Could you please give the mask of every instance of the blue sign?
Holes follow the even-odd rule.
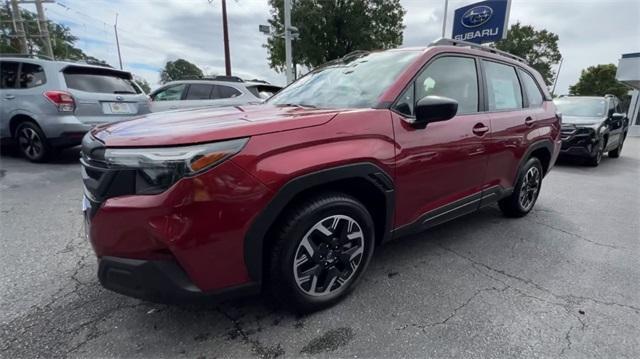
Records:
[[[454,14],[452,35],[452,39],[480,43],[494,42],[502,39],[506,37],[510,4],[510,0],[487,0],[456,9]]]

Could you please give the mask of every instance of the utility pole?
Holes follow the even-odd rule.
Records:
[[[557,83],[562,66],[563,62],[563,58],[561,58],[560,61],[558,69],[558,71],[554,80],[553,87],[551,93],[552,97],[555,96],[555,92]]]
[[[448,8],[448,0],[445,0],[444,11],[443,20],[442,35],[443,39],[445,37],[446,29],[447,16]]]
[[[293,71],[292,60],[292,46],[291,39],[292,41],[291,26],[291,0],[284,0],[284,28],[285,50],[286,77],[287,85],[293,82],[293,76],[292,69]]]
[[[225,60],[225,70],[226,76],[231,76],[231,65],[230,58],[229,43],[228,30],[227,17],[226,4],[226,0],[222,0],[222,4],[223,26],[224,46]]]
[[[18,0],[11,0],[12,18],[14,25],[14,27],[18,40],[20,51],[23,55],[28,53],[27,44],[26,34],[24,28],[24,22],[22,18],[18,4]]]
[[[50,36],[48,29],[48,22],[47,22],[42,4],[43,0],[35,0],[36,10],[37,10],[38,22],[41,37],[48,57],[54,59],[53,49],[52,48]],[[51,2],[53,1],[43,1],[45,2]]]
[[[117,49],[118,54],[119,66],[122,71],[123,68],[121,54],[119,42],[117,26],[118,22],[118,13],[116,13],[116,16],[114,26],[115,37],[116,41]]]

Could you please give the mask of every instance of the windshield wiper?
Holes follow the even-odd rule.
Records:
[[[114,94],[136,94],[136,92],[128,91],[113,91]]]

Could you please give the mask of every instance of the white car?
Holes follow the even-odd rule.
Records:
[[[170,110],[210,106],[214,107],[243,105],[261,102],[279,91],[281,87],[260,81],[245,81],[237,77],[218,76],[210,79],[194,80],[183,80],[170,82],[155,90],[149,95],[151,100],[150,106],[151,112],[158,112]]]

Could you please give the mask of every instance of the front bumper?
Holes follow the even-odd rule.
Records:
[[[259,293],[259,285],[252,283],[237,286],[213,292],[203,292],[191,281],[187,275],[176,262],[168,260],[146,260],[112,257],[106,256],[99,259],[98,277],[101,284],[106,288],[115,292],[140,299],[162,303],[173,303],[196,302],[201,300],[212,301],[219,301],[231,299],[242,296],[254,295]]]

